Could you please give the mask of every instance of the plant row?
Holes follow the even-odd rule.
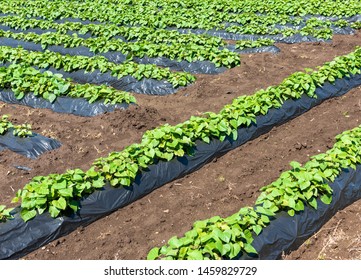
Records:
[[[122,36],[125,40],[130,41],[136,40],[139,41],[145,41],[153,43],[165,43],[169,44],[176,43],[192,43],[198,45],[216,47],[224,46],[226,43],[221,38],[202,34],[198,35],[192,33],[184,34],[174,30],[157,29],[143,26],[139,27],[135,26],[119,26],[115,24],[84,24],[80,22],[71,22],[59,23],[49,20],[30,19],[17,16],[4,16],[0,18],[0,24],[16,29],[26,30],[30,29],[39,28],[44,30],[51,29],[55,29],[58,33],[65,34],[70,31],[75,31],[81,34],[85,34],[89,33],[92,36],[100,37],[108,39],[118,36]]]
[[[30,181],[23,189],[18,191],[15,201],[21,199],[22,210],[21,215],[25,221],[32,218],[37,214],[48,210],[53,217],[60,215],[62,211],[76,211],[79,206],[79,198],[102,188],[108,181],[112,187],[130,186],[140,171],[146,171],[149,166],[160,161],[169,161],[176,157],[193,154],[195,143],[198,139],[208,144],[213,138],[222,141],[229,137],[237,140],[239,128],[249,126],[256,121],[256,116],[267,114],[270,109],[280,108],[285,100],[298,99],[305,95],[316,98],[315,89],[327,82],[333,82],[337,79],[361,72],[361,48],[357,48],[354,52],[347,55],[338,57],[315,70],[306,69],[306,73],[302,72],[297,72],[288,77],[279,85],[270,87],[265,90],[261,90],[250,96],[241,96],[233,100],[232,104],[227,105],[218,113],[206,112],[204,116],[192,117],[187,121],[174,126],[166,124],[155,129],[145,132],[140,143],[133,144],[127,147],[123,151],[110,153],[107,157],[97,159],[89,170],[85,172],[78,169],[68,171],[64,174],[51,174],[47,176],[39,176]]]
[[[31,126],[32,125],[24,123],[26,124],[15,125],[9,120],[9,116],[7,115],[2,115],[0,119],[0,136],[5,134],[10,130],[12,130],[14,136],[21,137],[23,138],[32,136],[33,134],[31,130]],[[4,222],[12,217],[13,216],[9,213],[14,209],[12,208],[8,208],[4,205],[0,205],[0,223]]]
[[[13,28],[25,30],[32,28],[51,29],[55,29],[58,33],[65,34],[70,31],[76,31],[80,34],[84,34],[89,33],[93,36],[109,39],[115,36],[121,36],[128,40],[146,41],[152,43],[163,43],[170,44],[177,43],[186,44],[191,43],[197,45],[212,47],[219,47],[225,45],[224,41],[218,37],[202,35],[197,35],[190,33],[186,34],[182,34],[174,30],[155,29],[150,27],[139,27],[119,26],[115,24],[83,24],[79,22],[56,23],[50,20],[44,20],[23,18],[18,16],[5,16],[0,18],[0,23]],[[284,15],[266,15],[248,14],[237,15],[233,18],[229,18],[228,21],[242,25],[231,25],[227,27],[224,23],[211,27],[221,30],[238,34],[269,35],[282,34],[286,37],[299,33],[302,35],[311,35],[317,38],[326,39],[332,38],[333,32],[330,26],[344,27],[348,26],[354,28],[359,29],[359,22],[351,23],[344,19],[332,22],[331,20],[319,19],[315,17],[305,20],[300,17],[294,18]],[[300,25],[302,22],[305,26],[300,29],[296,26],[292,27],[290,24]],[[289,25],[282,27],[275,28],[276,24]]]
[[[19,137],[29,137],[33,135],[33,134],[31,130],[31,125],[29,124],[13,125],[9,120],[9,116],[7,115],[2,115],[0,121],[0,136],[5,134],[5,133],[9,131],[9,129],[13,129],[13,135]]]
[[[270,219],[282,210],[293,216],[308,207],[317,209],[318,199],[327,204],[331,204],[333,191],[328,182],[333,182],[343,169],[351,168],[356,169],[357,164],[361,164],[361,125],[352,130],[346,131],[336,137],[336,144],[325,153],[314,156],[304,165],[294,161],[290,163],[292,169],[282,173],[277,180],[262,188],[261,193],[253,207],[243,207],[237,213],[225,218],[218,216],[205,220],[195,222],[191,230],[185,233],[183,237],[179,238],[175,236],[170,239],[167,244],[160,248],[156,247],[149,252],[148,259],[186,259],[191,260],[232,259],[243,254],[258,254],[252,245],[253,235],[259,235],[266,226],[270,223]]]
[[[236,42],[235,47],[237,49],[243,50],[244,49],[254,48],[258,48],[266,46],[270,46],[274,45],[275,41],[271,39],[259,39],[255,40],[240,40]]]
[[[12,215],[10,214],[13,209],[14,208],[8,208],[4,205],[0,205],[0,223],[3,222],[7,222],[5,221],[12,218]]]
[[[16,98],[20,100],[28,93],[33,93],[34,96],[43,98],[53,103],[57,97],[66,96],[73,98],[85,98],[90,103],[97,101],[101,101],[105,104],[132,103],[136,102],[135,97],[126,92],[120,91],[110,87],[103,85],[98,86],[90,84],[76,84],[71,81],[71,79],[65,79],[59,74],[54,74],[49,71],[42,72],[26,65],[16,64],[12,64],[7,67],[0,67],[0,89],[8,89],[12,90]]]
[[[114,76],[120,79],[125,76],[130,75],[139,80],[146,78],[161,80],[165,79],[175,87],[181,86],[185,86],[195,81],[195,77],[189,73],[177,72],[173,72],[166,68],[161,68],[151,64],[140,64],[130,61],[119,64],[111,62],[106,58],[102,56],[95,56],[91,57],[78,55],[78,56],[65,55],[47,50],[43,52],[31,51],[26,50],[21,47],[15,48],[4,46],[0,46],[0,63],[5,63],[9,62],[14,63],[22,63],[31,66],[36,66],[40,68],[44,68],[53,67],[59,70],[62,69],[67,72],[71,72],[79,70],[84,70],[87,72],[93,72],[97,70],[104,73],[109,71]]]
[[[165,0],[155,0],[151,6],[159,9],[174,8],[203,9],[203,8],[218,12],[239,13],[245,12],[262,13],[287,14],[295,16],[298,15],[314,15],[335,16],[339,15],[348,16],[361,12],[361,6],[358,0],[352,0],[345,2],[341,0],[327,0],[323,1],[319,0],[301,0],[296,2],[292,0],[246,0],[241,2],[236,0],[204,0],[200,1],[192,0],[173,0],[169,1]],[[127,5],[140,6],[149,6],[148,1],[144,0],[124,1],[101,1],[97,4],[116,5],[123,3]],[[91,1],[83,1],[87,3]]]
[[[182,3],[182,1],[169,1],[163,0],[151,2],[147,1],[127,1],[123,2],[85,1],[81,2],[75,1],[45,1],[3,1],[0,2],[0,11],[3,13],[17,14],[25,17],[40,17],[51,20],[66,18],[76,18],[87,20],[113,23],[123,25],[138,25],[162,28],[172,26],[180,28],[198,28],[207,29],[216,28],[219,24],[238,17],[242,17],[242,13],[254,13],[263,14],[297,16],[312,15],[335,16],[341,17],[346,16],[350,17],[357,14],[361,14],[361,6],[358,0],[341,1],[327,0],[326,1],[316,0],[311,1],[305,0],[299,1],[269,0],[265,1],[259,0],[254,1],[250,0],[240,2],[235,0],[229,1],[220,1],[216,0],[200,1],[189,0]]]
[[[285,37],[289,37],[296,34],[299,34],[303,36],[312,36],[321,39],[331,39],[334,33],[333,28],[337,27],[341,28],[350,27],[354,29],[360,29],[359,21],[351,23],[344,19],[333,21],[314,17],[307,19],[296,20],[292,18],[292,23],[288,22],[281,15],[279,19],[282,25],[276,25],[275,21],[272,16],[268,16],[256,15],[255,18],[251,17],[237,22],[241,24],[233,24],[224,29],[230,33],[242,34],[265,35],[276,35],[281,34]]]
[[[225,66],[230,68],[240,64],[240,59],[239,55],[226,49],[221,50],[216,47],[209,47],[192,44],[185,44],[175,43],[171,45],[165,44],[158,44],[143,42],[124,42],[118,39],[107,39],[100,37],[93,37],[85,39],[79,37],[75,34],[71,35],[50,32],[41,34],[40,35],[32,32],[26,33],[16,33],[9,31],[0,30],[0,37],[10,38],[20,40],[41,44],[44,50],[49,46],[55,45],[62,46],[66,48],[72,48],[82,46],[89,48],[92,53],[105,53],[113,51],[120,52],[127,56],[128,61],[136,57],[141,58],[145,56],[152,57],[166,57],[173,60],[185,60],[189,62],[208,60],[212,62],[218,67]]]
[[[238,34],[259,35],[283,35],[284,38],[292,36],[296,34],[299,34],[303,36],[312,36],[316,38],[321,39],[327,40],[332,38],[333,34],[333,30],[329,27],[315,28],[307,26],[300,29],[290,28],[290,27],[279,29],[281,28],[268,27],[270,26],[254,24],[256,25],[241,25],[243,26],[235,25],[226,28],[226,31],[229,32]]]

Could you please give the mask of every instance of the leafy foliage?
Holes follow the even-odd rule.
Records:
[[[72,48],[82,46],[89,48],[94,54],[105,53],[113,51],[119,52],[127,56],[128,61],[134,58],[132,57],[137,57],[141,58],[145,56],[152,57],[166,57],[170,59],[180,61],[185,60],[189,62],[208,60],[212,62],[218,67],[224,66],[229,68],[240,64],[240,58],[238,54],[225,49],[220,50],[216,47],[210,46],[202,46],[194,44],[190,42],[184,43],[174,43],[170,45],[165,43],[149,43],[145,41],[137,42],[124,42],[119,39],[109,39],[101,37],[91,37],[86,39],[79,37],[76,33],[69,35],[58,33],[50,32],[39,34],[32,32],[25,33],[0,30],[0,37],[10,38],[20,40],[41,44],[42,48],[45,49],[49,46],[56,45],[60,45],[66,48]]]
[[[271,108],[280,108],[284,101],[290,99],[299,99],[304,94],[316,98],[315,91],[317,86],[321,86],[326,82],[333,82],[337,79],[361,72],[361,48],[357,48],[354,52],[347,55],[335,58],[332,62],[327,63],[315,71],[307,69],[308,73],[296,72],[284,80],[280,85],[270,87],[265,90],[261,90],[250,96],[241,96],[233,100],[232,104],[226,105],[218,114],[210,112],[205,113],[203,117],[192,117],[183,123],[173,126],[167,124],[149,131],[145,132],[140,143],[128,146],[123,151],[110,153],[107,157],[97,159],[89,171],[85,172],[71,170],[64,174],[36,177],[17,195],[17,199],[22,199],[22,207],[32,214],[22,217],[26,219],[46,209],[50,210],[50,206],[54,206],[53,201],[58,201],[62,196],[67,202],[66,206],[62,201],[62,207],[55,207],[60,211],[52,211],[54,217],[67,210],[77,211],[78,207],[75,202],[77,198],[84,194],[79,195],[73,184],[78,185],[77,180],[87,183],[87,194],[101,187],[108,181],[114,187],[130,186],[136,177],[140,170],[146,170],[150,165],[162,160],[169,161],[176,157],[181,157],[186,154],[191,155],[198,139],[208,143],[214,138],[224,141],[227,137],[237,139],[239,128],[248,126],[255,122],[257,115],[266,115]],[[52,189],[60,183],[73,188],[64,194]],[[329,190],[322,184],[317,192],[323,194],[326,202],[329,198]],[[83,175],[74,179],[68,172],[76,172]],[[37,196],[42,196],[41,207],[37,208]],[[298,208],[302,207],[295,202]],[[261,229],[257,226],[256,232]],[[312,201],[311,197],[306,201]]]
[[[91,103],[100,100],[102,100],[104,104],[131,103],[136,103],[135,97],[126,92],[119,91],[104,85],[99,86],[88,84],[75,84],[69,79],[63,79],[61,74],[54,74],[50,71],[46,71],[42,73],[40,71],[22,64],[12,64],[7,67],[0,67],[0,88],[11,89],[14,93],[17,99],[22,99],[27,94],[31,92],[36,96],[41,97],[51,102],[55,101],[58,96],[66,96],[74,98],[85,98]]]
[[[9,1],[0,1],[2,12],[6,14],[17,15],[23,18],[40,17],[48,22],[37,22],[33,18],[25,22],[15,18],[3,20],[8,24],[18,24],[18,28],[39,27],[45,29],[51,28],[63,33],[73,29],[83,34],[88,32],[94,36],[102,36],[109,39],[115,36],[121,36],[128,40],[142,40],[159,44],[163,40],[168,43],[191,41],[195,43],[220,44],[216,39],[197,38],[192,34],[180,35],[171,30],[164,30],[168,28],[199,29],[209,30],[213,29],[245,34],[283,34],[288,37],[298,32],[296,27],[288,28],[289,25],[307,25],[302,33],[320,38],[327,39],[332,35],[331,25],[346,27],[345,23],[337,22],[361,13],[361,6],[358,0],[339,1],[329,0],[324,1],[318,0],[301,0],[296,2],[289,0],[247,0],[243,1],[207,0],[200,1],[190,0],[159,0],[150,2],[142,0],[133,1],[71,1],[64,2],[57,0],[50,3],[35,0],[26,2],[15,0]],[[55,26],[51,24],[55,19],[72,18],[101,22],[103,26],[96,24],[88,24],[82,28],[80,23],[68,23]],[[307,15],[324,16],[337,18],[323,20],[329,26],[320,26],[316,17],[312,18],[310,22],[303,17]],[[319,27],[324,30],[319,31]]]
[[[241,208],[237,213],[225,218],[216,216],[206,220],[195,222],[192,229],[185,233],[184,237],[179,238],[175,236],[170,239],[167,244],[160,248],[156,247],[150,251],[147,258],[152,260],[157,259],[186,259],[190,260],[228,259],[232,259],[242,254],[258,254],[252,246],[253,236],[260,234],[277,212],[286,211],[291,217],[304,210],[307,206],[316,209],[319,201],[326,204],[331,204],[333,191],[328,182],[333,182],[343,169],[351,168],[356,169],[356,165],[361,164],[361,125],[352,130],[343,132],[336,137],[336,144],[330,150],[325,153],[314,156],[303,166],[299,163],[294,161],[290,163],[292,169],[283,173],[276,181],[264,187],[254,206]]]
[[[6,133],[9,129],[13,127],[13,124],[8,120],[9,116],[7,115],[2,115],[1,119],[0,120],[0,135],[2,135]]]
[[[2,205],[0,205],[0,223],[12,218],[13,216],[11,214],[11,210],[12,212],[13,208],[6,208],[6,206]]]
[[[82,35],[89,34],[94,37],[101,37],[107,39],[121,36],[125,41],[133,41],[133,40],[150,42],[155,43],[165,43],[169,44],[176,43],[191,43],[202,46],[220,47],[226,44],[221,38],[202,34],[198,35],[190,33],[184,34],[174,30],[156,29],[156,28],[141,26],[120,26],[116,24],[84,24],[80,22],[73,22],[57,23],[51,20],[42,20],[31,18],[31,19],[18,16],[4,16],[0,18],[1,24],[17,29],[25,30],[37,28],[44,30],[50,29],[62,34],[66,34],[70,31],[77,32]]]
[[[18,191],[16,197],[11,201],[14,203],[22,199],[21,208],[22,206],[21,217],[26,221],[27,221],[35,217],[37,213],[41,214],[46,210],[48,210],[51,216],[55,218],[63,211],[70,209],[75,212],[79,207],[79,202],[77,199],[93,192],[97,189],[101,189],[104,185],[104,178],[98,173],[91,169],[85,172],[79,169],[74,170],[69,170],[64,174],[52,174],[48,176],[40,176],[34,177],[30,183],[26,185],[24,189]]]
[[[149,64],[140,64],[130,61],[119,64],[113,63],[102,56],[95,56],[91,57],[85,56],[75,56],[65,55],[47,50],[43,52],[29,51],[25,50],[21,47],[15,48],[4,46],[0,46],[0,62],[5,63],[9,62],[18,64],[20,63],[45,69],[51,66],[57,69],[62,69],[67,72],[70,72],[80,70],[84,70],[87,72],[92,72],[99,69],[102,73],[110,71],[113,76],[120,78],[130,75],[139,80],[146,78],[150,78],[159,80],[166,79],[173,84],[174,87],[181,86],[185,86],[195,81],[195,76],[188,73],[176,72],[172,72],[167,68],[162,68]]]
[[[0,120],[0,135],[4,135],[10,129],[14,130],[13,131],[13,135],[15,136],[22,137],[28,137],[33,135],[32,131],[31,130],[31,125],[29,124],[14,125],[8,120],[9,116],[7,115],[2,115],[1,119]]]
[[[33,134],[31,130],[31,125],[29,124],[23,124],[19,125],[15,125],[14,128],[13,132],[14,136],[23,137],[23,138],[32,136]]]
[[[144,0],[106,1],[102,0],[68,1],[54,0],[50,2],[46,1],[32,0],[26,2],[17,0],[1,0],[0,5],[2,13],[19,15],[23,17],[40,17],[44,19],[53,20],[65,18],[75,18],[86,20],[113,23],[118,25],[145,26],[159,28],[169,27],[210,29],[219,27],[224,22],[241,21],[250,14],[269,15],[284,21],[286,16],[298,17],[308,15],[316,15],[342,17],[350,17],[361,13],[361,3],[357,0],[340,1],[330,0],[302,0],[296,1],[286,0],[246,0],[242,1],[234,0],[205,0],[201,1],[191,0],[156,0],[151,2]]]

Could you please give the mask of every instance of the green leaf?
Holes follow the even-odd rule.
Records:
[[[325,194],[320,197],[322,198],[320,198],[323,203],[328,205],[329,204],[332,202],[332,195]]]
[[[73,197],[73,188],[69,187],[69,188],[59,190],[58,192],[59,194],[60,195],[64,197]]]
[[[67,204],[66,200],[62,197],[61,197],[57,200],[52,201],[52,205],[59,209],[64,210],[66,209]]]
[[[221,255],[223,256],[228,254],[231,250],[231,245],[227,243],[225,244],[223,244]]]
[[[33,209],[31,210],[23,208],[21,211],[20,216],[21,214],[22,219],[26,222],[32,219],[36,216],[37,213],[36,210]]]
[[[311,184],[311,182],[309,181],[304,181],[300,183],[300,189],[303,190],[307,189]]]
[[[313,197],[309,200],[308,201],[308,202],[313,208],[317,210],[317,200]]]
[[[172,248],[176,248],[177,249],[183,245],[181,241],[175,236],[171,238],[168,242],[168,243]]]
[[[224,231],[222,235],[220,236],[221,240],[225,243],[229,243],[231,238],[231,233],[227,231]]]
[[[154,260],[158,258],[159,256],[159,248],[157,247],[153,247],[155,248],[151,249],[147,256],[147,260]]]
[[[270,221],[269,217],[265,215],[261,215],[261,219],[263,223],[268,224]]]
[[[113,178],[110,182],[111,186],[113,186],[113,187],[118,185],[119,181],[119,179],[117,178]],[[125,181],[124,179],[124,183],[127,183],[126,179]],[[126,187],[126,184],[122,184],[125,185]]]
[[[290,216],[292,217],[296,214],[295,213],[294,209],[291,209],[287,211]]]
[[[202,229],[206,228],[207,224],[207,223],[206,219],[205,221],[196,221],[193,226],[195,229]]]
[[[258,212],[258,213],[270,216],[274,216],[275,215],[274,212],[269,209],[259,206],[256,207],[256,212]]]
[[[49,212],[51,216],[51,217],[55,218],[60,214],[60,210],[56,207],[54,206],[50,206],[49,208]]]
[[[180,248],[178,256],[178,259],[182,259],[181,260],[185,259],[186,256],[189,249],[188,247],[184,247]]]
[[[164,132],[159,129],[153,131],[153,136],[157,139],[161,139],[165,134]]]
[[[301,166],[301,164],[295,161],[291,161],[290,164],[292,168],[296,170],[300,168]]]
[[[231,253],[230,256],[231,259],[237,256],[239,255],[237,254],[239,254],[241,250],[241,246],[237,243],[234,243],[232,247]]]
[[[303,211],[304,209],[304,204],[302,200],[298,200],[296,204],[295,209],[297,211]]]
[[[252,227],[253,230],[258,236],[262,230],[262,226],[258,225],[255,225],[253,226]]]
[[[333,170],[331,169],[326,169],[324,172],[324,176],[327,178],[331,177],[333,174]]]
[[[67,187],[67,183],[64,179],[63,181],[60,182],[62,183],[56,183],[51,186],[52,188],[57,190],[64,189]]]
[[[47,198],[43,197],[40,197],[36,198],[36,205],[40,206],[46,203],[47,202]]]
[[[246,243],[244,245],[244,251],[245,249],[246,253],[251,254],[258,254],[254,247],[250,244]]]
[[[219,216],[215,216],[211,218],[208,220],[208,223],[212,224],[216,223],[221,220],[221,217]]]
[[[289,198],[288,202],[288,206],[293,209],[295,208],[296,204],[294,199],[293,198]]]
[[[88,177],[95,178],[99,176],[98,172],[95,171],[93,167],[87,171],[86,174]]]
[[[79,208],[79,202],[75,200],[72,200],[68,202],[68,206],[75,212],[77,212]]]
[[[131,185],[131,181],[130,178],[122,178],[120,181],[121,185],[126,186],[130,186]]]
[[[52,104],[56,99],[58,97],[54,94],[49,94],[48,99]]]
[[[213,236],[221,240],[223,240],[224,236],[223,237],[223,233],[219,228],[215,228],[212,232]]]
[[[187,259],[192,260],[203,260],[203,255],[201,251],[197,250],[192,250],[194,251],[188,252],[187,256],[188,254],[189,258]]]

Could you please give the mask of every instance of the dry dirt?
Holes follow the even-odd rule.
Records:
[[[24,259],[144,259],[151,248],[163,244],[174,235],[180,236],[190,229],[194,221],[216,215],[225,216],[235,213],[239,208],[253,204],[261,187],[272,182],[285,170],[289,168],[289,162],[295,160],[304,163],[310,156],[327,150],[333,145],[335,136],[341,132],[358,126],[361,122],[361,89],[359,86],[342,97],[326,101],[303,115],[236,149],[187,176],[165,185],[143,198],[84,228],[80,228],[69,235],[56,240],[24,257]],[[0,103],[0,114],[10,114],[13,123],[31,123],[35,132],[58,139],[63,144],[61,148],[44,154],[37,160],[30,160],[9,151],[0,151],[0,204],[8,204],[16,191],[21,188],[34,176],[55,173],[62,173],[67,169],[77,168],[88,169],[94,160],[113,151],[119,151],[131,143],[138,142],[145,131],[165,123],[174,124],[187,120],[190,116],[209,111],[217,112],[234,98],[279,83],[289,75],[306,67],[315,67],[354,50],[355,46],[361,45],[361,31],[354,35],[334,36],[333,43],[276,44],[282,51],[277,54],[262,54],[242,55],[242,65],[218,75],[198,75],[196,84],[165,97],[137,95],[138,105],[124,111],[118,111],[90,118],[59,114],[47,110]],[[318,232],[295,251],[282,257],[286,259],[361,259],[361,200],[338,213]],[[30,167],[30,171],[15,169],[17,165]]]

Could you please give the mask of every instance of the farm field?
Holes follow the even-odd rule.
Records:
[[[214,160],[192,173],[168,183],[142,198],[85,227],[81,227],[69,234],[49,243],[22,258],[27,259],[145,259],[152,248],[162,246],[173,236],[183,236],[192,226],[194,222],[218,215],[225,217],[237,212],[240,208],[253,205],[260,193],[260,188],[274,182],[283,171],[290,169],[289,163],[294,160],[305,164],[311,156],[324,152],[333,146],[336,135],[359,126],[361,118],[361,87],[356,87],[346,94],[326,101],[300,116],[237,148]],[[351,35],[334,35],[331,42],[295,42],[291,44],[276,42],[279,53],[239,53],[240,65],[230,65],[230,69],[217,73],[207,74],[191,73],[195,80],[183,70],[177,70],[184,78],[182,86],[174,94],[158,96],[153,94],[130,93],[136,98],[137,105],[130,105],[126,110],[117,110],[90,117],[85,117],[68,114],[60,114],[48,109],[42,109],[0,102],[0,115],[8,115],[13,123],[30,123],[34,132],[56,139],[62,143],[61,147],[43,154],[36,161],[7,150],[0,151],[0,204],[11,206],[10,202],[18,190],[24,187],[34,176],[45,176],[52,173],[63,174],[66,170],[78,168],[87,171],[95,160],[112,152],[122,150],[131,144],[140,142],[145,132],[165,124],[176,125],[204,112],[218,112],[238,96],[254,94],[258,90],[279,84],[293,73],[320,66],[336,57],[348,54],[361,44],[361,31],[356,31]],[[361,203],[359,201],[340,211],[313,236],[293,252],[285,252],[283,259],[360,259],[361,231],[359,226]],[[1,3],[3,11],[11,8]]]

